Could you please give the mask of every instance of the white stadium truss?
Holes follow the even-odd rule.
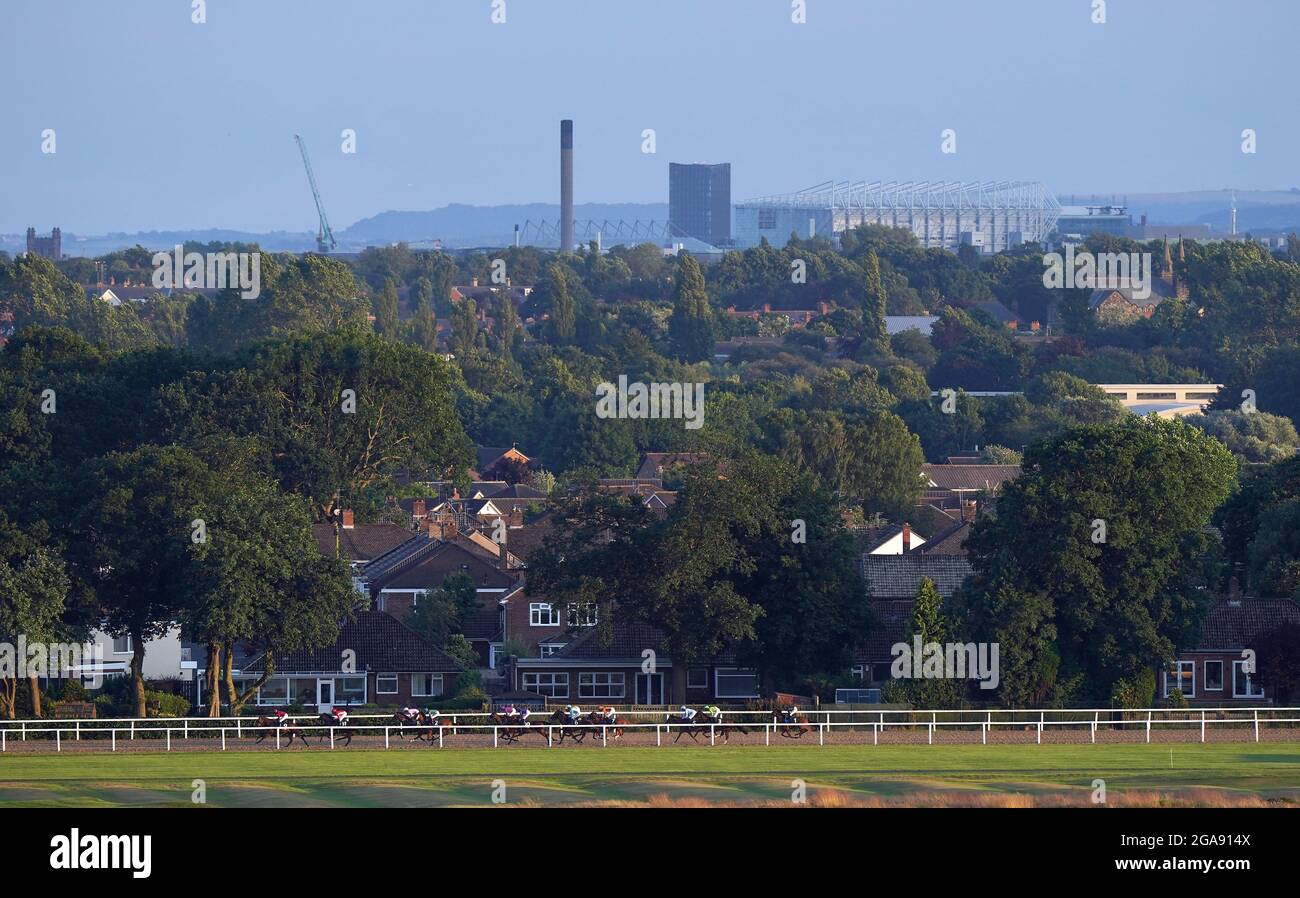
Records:
[[[836,235],[863,223],[910,228],[924,246],[954,249],[966,239],[988,251],[1007,249],[1016,242],[1043,241],[1052,232],[1062,207],[1042,183],[1008,180],[971,182],[943,181],[828,181],[794,193],[753,198],[736,204],[737,234],[743,243],[757,242],[753,234],[763,230],[786,233],[776,235],[782,244],[792,229],[807,237],[805,214],[820,222],[814,230],[830,227]]]

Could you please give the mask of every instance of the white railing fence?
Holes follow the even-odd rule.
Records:
[[[276,747],[302,733],[334,745],[365,733],[382,734],[385,748],[390,748],[394,734],[400,739],[434,734],[441,748],[447,736],[490,735],[493,747],[522,741],[524,735],[544,736],[548,747],[572,738],[573,732],[599,737],[604,744],[617,743],[624,733],[654,732],[656,745],[662,745],[665,736],[691,735],[693,743],[707,732],[711,744],[739,733],[760,733],[769,746],[773,735],[816,735],[818,743],[824,745],[828,734],[871,731],[873,745],[890,729],[926,730],[928,744],[941,729],[979,731],[982,745],[995,729],[1032,731],[1041,745],[1044,731],[1054,728],[1087,731],[1093,744],[1099,729],[1140,729],[1149,743],[1155,727],[1199,732],[1199,742],[1206,742],[1209,728],[1237,728],[1253,733],[1254,742],[1261,741],[1261,729],[1282,729],[1300,723],[1300,708],[1259,707],[1217,709],[1012,709],[966,710],[818,710],[799,713],[798,723],[787,723],[777,714],[759,711],[725,711],[718,722],[700,721],[687,724],[662,711],[620,711],[618,724],[555,722],[549,715],[535,714],[526,725],[479,722],[491,716],[488,712],[446,713],[433,724],[397,724],[391,714],[351,715],[345,726],[322,723],[318,715],[292,715],[293,727],[258,725],[259,717],[191,718],[133,718],[0,721],[0,752],[7,752],[11,743],[51,743],[61,753],[64,741],[91,741],[117,752],[117,741],[162,740],[171,752],[173,740],[219,740],[224,751],[230,738],[268,740],[273,734]]]

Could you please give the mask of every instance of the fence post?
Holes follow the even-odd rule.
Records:
[[[1202,710],[1201,715],[1201,741],[1203,744],[1206,740],[1206,719],[1205,712],[1206,711]]]
[[[78,719],[75,723],[75,741],[80,741],[80,723]]]
[[[385,747],[386,751],[390,746],[389,732],[389,727],[386,726],[384,729]]]
[[[933,744],[934,723],[933,719],[928,725],[928,744]]]
[[[222,727],[221,732],[221,743],[222,747],[221,750],[224,751],[226,750],[226,729]]]
[[[1254,720],[1255,740],[1257,743],[1260,741],[1258,709],[1254,709]]]
[[[171,729],[167,727],[166,732],[166,750],[170,752],[171,746]]]
[[[21,725],[21,741],[26,741],[26,736],[25,721]]]
[[[715,728],[712,723],[710,726],[710,742],[711,746],[715,746]]]
[[[819,723],[819,745],[824,745],[825,723]]]
[[[335,746],[334,732],[334,728],[332,726],[329,731],[330,743],[330,748],[333,750]]]
[[[608,747],[608,740],[607,727],[602,725],[602,737],[603,747]]]
[[[183,721],[183,739],[188,740],[188,720]]]
[[[877,722],[873,722],[873,745],[878,745],[879,728],[881,724],[878,720]]]
[[[61,752],[61,731],[56,728],[56,751]]]
[[[764,725],[764,729],[765,745],[770,746],[770,736],[774,725],[769,723]]]
[[[0,752],[4,752],[6,749],[6,735],[7,729],[0,729]]]
[[[1152,718],[1152,713],[1149,709],[1148,714],[1146,722],[1146,742],[1150,743],[1151,728]]]
[[[134,741],[135,733],[135,722],[133,718],[130,724],[130,740]]]
[[[276,747],[278,751],[281,747],[280,732],[280,728],[277,726],[275,729],[275,735]]]
[[[1096,715],[1090,725],[1091,733],[1091,741],[1094,745],[1096,742],[1097,720]]]
[[[498,747],[498,733],[496,725],[492,726],[493,746],[494,748]]]
[[[236,718],[237,738],[242,739],[242,718]]]
[[[116,730],[115,728],[110,731],[111,733],[111,750],[115,753],[116,747]]]
[[[443,727],[439,725],[438,730],[438,740],[439,748],[442,748],[444,744],[443,741]],[[548,734],[548,745],[549,743],[549,732]]]
[[[981,722],[981,728],[982,744],[987,745],[987,726],[985,722]]]

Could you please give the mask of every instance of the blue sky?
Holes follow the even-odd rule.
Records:
[[[315,229],[315,214],[292,135],[305,136],[334,228],[385,210],[556,200],[559,118],[575,118],[577,202],[666,202],[669,161],[731,161],[734,199],[796,189],[830,178],[1041,179],[1056,193],[1288,188],[1300,183],[1300,118],[1296,113],[1300,3],[1287,0],[1109,0],[1105,25],[1092,24],[1090,0],[807,0],[807,24],[791,23],[791,0],[505,0],[506,24],[491,23],[492,0],[207,0],[207,24],[191,23],[191,0],[6,0],[0,8],[0,74],[7,89],[0,128],[0,233],[56,225],[82,234],[174,228]],[[1242,129],[1257,130],[1258,153],[1240,152]],[[940,153],[940,132],[957,131],[957,154]],[[356,155],[339,151],[344,128],[357,131]],[[641,153],[641,132],[656,129],[657,154]],[[55,129],[57,153],[41,153],[43,130]]]

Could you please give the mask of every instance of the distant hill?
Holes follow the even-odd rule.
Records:
[[[440,240],[447,247],[468,246],[507,245],[511,242],[515,225],[524,226],[526,222],[555,224],[559,218],[559,204],[535,203],[496,206],[450,205],[431,211],[388,211],[359,221],[336,234],[341,245],[369,245]],[[589,203],[575,205],[575,218],[579,220],[616,221],[665,221],[668,214],[668,204]]]
[[[1168,225],[1197,223],[1210,225],[1216,233],[1228,233],[1233,191],[1225,190],[1154,194],[1133,194],[1092,198],[1084,196],[1060,197],[1062,203],[1115,202],[1127,205],[1136,224],[1145,213],[1150,224]],[[1238,214],[1238,231],[1300,231],[1300,187],[1282,191],[1235,191]]]

